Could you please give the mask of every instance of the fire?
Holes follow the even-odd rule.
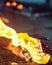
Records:
[[[28,62],[31,57],[33,59],[31,60],[40,64],[45,64],[49,61],[50,57],[50,55],[43,52],[42,46],[41,45],[41,41],[38,39],[30,37],[27,33],[20,33],[16,34],[18,33],[13,29],[5,25],[2,21],[1,19],[0,22],[0,36],[4,36],[4,37],[12,39],[11,43],[8,44],[10,45],[6,48],[13,51],[12,52],[16,54],[18,57],[18,55],[25,58],[26,62],[27,60]],[[23,55],[23,50],[25,53]]]
[[[25,48],[27,51],[28,49],[28,51],[30,55],[27,59],[28,61],[31,55],[32,59],[32,60],[40,64],[46,64],[50,58],[50,55],[48,54],[46,54],[43,52],[40,40],[33,38],[27,35],[29,34],[25,33],[19,33],[18,35],[18,39],[19,37],[21,47]]]
[[[14,46],[14,42],[16,46],[18,44],[15,42],[18,42],[17,33],[16,31],[9,27],[4,24],[0,18],[0,36],[2,36],[12,39],[12,43]]]

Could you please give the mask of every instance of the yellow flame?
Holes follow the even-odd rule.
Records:
[[[17,35],[17,32],[13,29],[7,26],[3,23],[1,19],[0,20],[0,36],[2,36],[12,39],[12,43],[14,46],[14,42],[16,46],[18,41]]]
[[[42,48],[41,46],[40,48],[41,44],[40,40],[33,38],[27,35],[29,34],[26,33],[19,33],[18,35],[18,39],[19,37],[21,47],[27,48],[25,49],[29,51],[27,52],[29,52],[31,57],[32,57],[32,60],[40,64],[45,64],[49,61],[50,57],[50,55],[49,54],[45,54],[42,50]],[[28,59],[27,58],[27,60],[28,60]]]
[[[39,39],[36,39],[31,37],[26,33],[20,33],[16,34],[18,33],[13,29],[5,25],[2,21],[1,19],[0,22],[0,36],[2,36],[12,39],[12,43],[11,41],[12,45],[13,45],[15,46],[10,46],[9,44],[9,49],[13,51],[16,55],[21,53],[23,52],[19,50],[21,49],[17,47],[21,46],[22,50],[25,50],[26,49],[30,55],[27,59],[26,57],[27,62],[31,57],[33,61],[38,63],[41,64],[45,64],[49,61],[50,57],[50,55],[49,54],[45,54],[42,49],[41,42]]]

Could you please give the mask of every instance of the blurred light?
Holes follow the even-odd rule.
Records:
[[[18,4],[20,5],[17,5],[17,9],[22,10],[23,9],[23,5],[22,4]]]
[[[9,20],[7,18],[3,17],[1,18],[5,23],[9,23]]]
[[[18,63],[14,62],[12,62],[11,65],[18,65]]]
[[[12,6],[17,6],[17,3],[16,2],[12,2]]]
[[[12,4],[10,2],[6,2],[6,6],[10,6]]]

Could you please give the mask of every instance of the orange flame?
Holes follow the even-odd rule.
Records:
[[[49,54],[45,54],[42,49],[41,42],[39,39],[36,39],[31,37],[26,33],[20,33],[16,34],[18,33],[13,29],[5,25],[2,21],[1,19],[0,22],[0,36],[2,36],[12,39],[12,42],[9,44],[8,49],[13,51],[14,54],[15,52],[15,54],[25,58],[26,61],[28,61],[31,57],[33,61],[38,63],[41,64],[45,64],[49,61],[50,57],[50,55]],[[27,52],[26,52],[23,56],[23,51],[29,51]],[[28,56],[28,57],[27,58],[27,56]]]

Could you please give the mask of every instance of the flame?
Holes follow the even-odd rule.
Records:
[[[5,25],[2,21],[1,19],[0,22],[0,36],[2,36],[12,39],[12,42],[8,44],[10,45],[7,47],[8,49],[13,51],[13,53],[15,53],[17,55],[24,57],[27,62],[31,57],[33,59],[31,60],[40,64],[45,64],[49,61],[50,57],[50,55],[43,52],[42,46],[41,45],[41,41],[38,39],[30,37],[27,33],[20,33],[16,34],[18,33],[13,29]],[[27,52],[26,53],[25,52],[23,56],[23,51]]]
[[[2,36],[12,39],[12,43],[14,46],[14,42],[16,46],[18,41],[17,35],[17,32],[13,29],[7,26],[3,23],[1,19],[0,20],[0,36]]]
[[[26,33],[19,33],[18,35],[18,39],[19,37],[21,47],[26,48],[26,51],[27,49],[29,53],[32,58],[32,60],[40,64],[46,64],[50,58],[50,55],[48,54],[46,54],[43,52],[40,40],[33,38],[27,35],[29,34]],[[29,57],[26,59],[29,60]]]

